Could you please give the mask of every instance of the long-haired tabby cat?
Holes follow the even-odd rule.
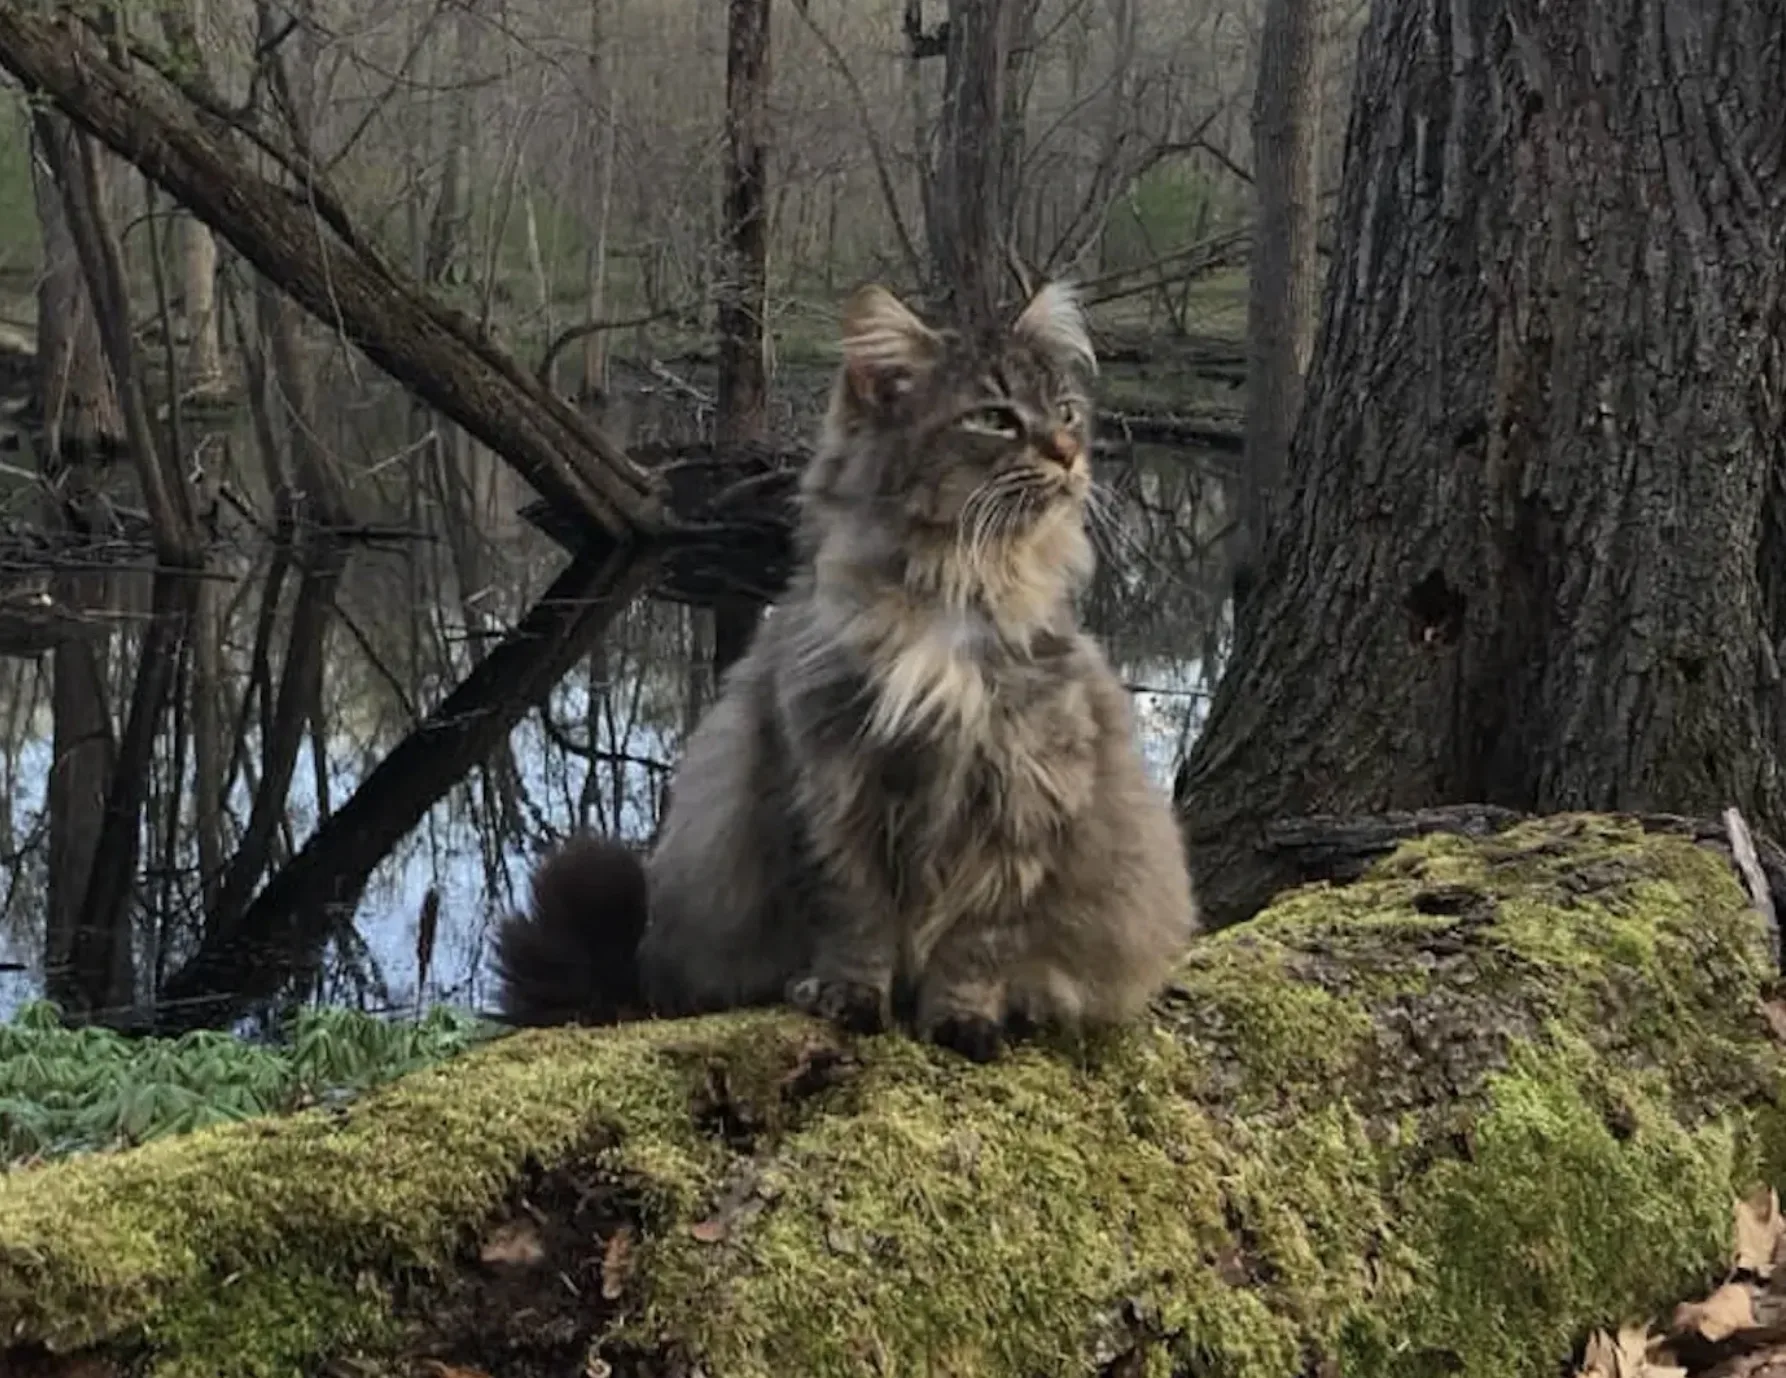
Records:
[[[1115,1022],[1139,1012],[1199,923],[1179,835],[1167,801],[1143,771],[1126,692],[1076,620],[1072,598],[1091,573],[1087,376],[1096,365],[1083,316],[1069,288],[1048,284],[1004,331],[975,337],[933,329],[883,288],[858,291],[844,312],[841,366],[818,449],[801,481],[801,567],[687,745],[656,847],[645,863],[617,844],[582,836],[541,866],[530,915],[509,919],[497,943],[505,1011],[513,1022],[603,1021],[638,1012],[677,1014],[786,1000],[859,1031],[878,1030],[908,1011],[921,1035],[981,1061],[996,1055],[1007,1021]]]

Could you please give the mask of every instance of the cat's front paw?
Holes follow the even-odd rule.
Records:
[[[937,1045],[955,1052],[974,1062],[984,1064],[996,1060],[1003,1048],[1004,1040],[1000,1026],[995,1022],[979,1016],[964,1015],[944,1018],[930,1030],[929,1038]]]
[[[804,1012],[829,1021],[847,1032],[866,1035],[884,1032],[890,1025],[890,1001],[886,992],[875,986],[853,981],[822,981],[814,976],[794,981],[788,989],[789,1003]]]

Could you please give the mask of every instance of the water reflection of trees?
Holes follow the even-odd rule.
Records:
[[[81,633],[47,650],[16,644],[0,662],[0,769],[10,806],[0,811],[0,926],[14,957],[42,971],[46,992],[91,1016],[125,1023],[160,1002],[163,1021],[238,1016],[269,1003],[236,998],[245,983],[280,1005],[303,999],[395,1009],[423,999],[482,1002],[490,919],[521,901],[536,854],[579,825],[648,840],[682,741],[714,694],[714,619],[708,610],[650,597],[625,601],[586,648],[554,648],[566,672],[526,703],[524,682],[495,688],[514,721],[404,829],[386,806],[427,771],[390,765],[421,721],[509,640],[565,566],[562,552],[515,514],[528,495],[480,449],[381,384],[358,383],[324,366],[299,440],[273,437],[277,412],[221,428],[189,427],[187,455],[211,462],[223,509],[289,511],[279,469],[239,463],[258,447],[308,445],[337,472],[356,474],[352,509],[366,517],[335,532],[234,522],[202,575],[160,577],[93,544],[67,551],[60,567],[0,571],[0,604],[48,591],[59,611],[78,610]],[[1086,612],[1149,705],[1141,716],[1167,770],[1218,663],[1219,583],[1210,551],[1222,521],[1209,468],[1194,454],[1140,449],[1104,460],[1100,565]],[[371,790],[374,811],[349,841],[393,831],[360,885],[351,872],[304,879],[305,850]],[[674,398],[625,399],[639,431],[678,441]],[[132,746],[129,709],[165,692],[167,707]],[[24,984],[0,973],[0,999],[17,1000]],[[437,770],[446,760],[424,742],[421,763]],[[134,823],[130,848],[119,849],[117,831]],[[101,855],[128,861],[99,876]]]

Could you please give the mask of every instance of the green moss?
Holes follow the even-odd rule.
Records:
[[[1470,1159],[1440,1161],[1413,1197],[1407,1240],[1420,1263],[1419,1305],[1406,1314],[1407,1334],[1420,1346],[1458,1356],[1457,1372],[1473,1377],[1535,1371],[1542,1356],[1562,1356],[1578,1338],[1583,1317],[1615,1319],[1655,1312],[1701,1287],[1729,1246],[1730,1196],[1748,1174],[1735,1152],[1731,1124],[1716,1120],[1686,1129],[1671,1114],[1667,1084],[1654,1073],[1605,1080],[1602,1066],[1585,1044],[1563,1036],[1547,1049],[1521,1048],[1510,1071],[1494,1079],[1492,1109],[1473,1126]],[[1619,1107],[1618,1132],[1608,1120],[1609,1099]]]
[[[711,1026],[640,1027],[600,1036],[565,1030],[509,1039],[413,1076],[343,1111],[314,1110],[277,1121],[253,1121],[204,1129],[115,1155],[96,1155],[0,1178],[0,1313],[18,1330],[62,1347],[87,1344],[141,1328],[169,1345],[161,1373],[292,1373],[317,1340],[317,1317],[365,1316],[362,1273],[441,1264],[459,1230],[491,1209],[527,1158],[560,1159],[602,1126],[623,1126],[636,1141],[638,1164],[671,1201],[686,1202],[695,1180],[720,1152],[689,1128],[690,1050],[749,1039],[764,1021],[760,1017]]]
[[[1635,1318],[1689,1291],[1725,1254],[1731,1196],[1783,1162],[1780,1053],[1754,1009],[1768,969],[1760,925],[1725,866],[1684,841],[1601,820],[1557,819],[1480,843],[1434,837],[1407,846],[1355,885],[1292,894],[1247,927],[1200,942],[1153,1024],[1086,1041],[1027,1046],[984,1068],[893,1035],[857,1042],[846,1080],[789,1104],[782,1088],[829,1032],[776,1013],[512,1037],[370,1096],[345,1111],[216,1129],[0,1180],[0,1324],[63,1344],[147,1338],[162,1375],[293,1375],[342,1345],[394,1346],[385,1291],[404,1270],[435,1265],[495,1205],[530,1154],[547,1163],[587,1153],[648,1204],[634,1287],[607,1340],[651,1347],[673,1340],[725,1378],[919,1372],[985,1377],[1081,1374],[1135,1346],[1144,1372],[1278,1378],[1329,1355],[1353,1378],[1552,1373],[1585,1329]],[[749,1106],[755,1143],[727,1144],[701,1112],[717,1098]]]
[[[1244,1110],[1304,1093],[1320,1092],[1348,1075],[1363,1042],[1373,1029],[1370,1013],[1357,1002],[1294,976],[1294,948],[1276,938],[1269,926],[1218,935],[1189,961],[1181,978],[1193,996],[1202,1023],[1230,1050],[1238,1073],[1231,1094],[1243,1098],[1234,1108]]]
[[[1084,1349],[1087,1319],[1139,1280],[1157,1283],[1215,1248],[1223,1233],[1218,1206],[1221,1153],[1205,1122],[1187,1109],[1138,1133],[1124,1087],[1169,1082],[1180,1051],[1164,1039],[1136,1035],[1106,1053],[1096,1072],[1037,1049],[1022,1050],[998,1067],[965,1071],[940,1055],[898,1039],[878,1039],[856,1095],[858,1114],[817,1119],[778,1154],[774,1204],[734,1242],[716,1246],[684,1238],[667,1241],[652,1261],[657,1303],[640,1325],[689,1337],[727,1375],[861,1373],[867,1363],[910,1372],[932,1354],[943,1373],[1070,1372]],[[1006,1203],[989,1216],[987,1201]]]

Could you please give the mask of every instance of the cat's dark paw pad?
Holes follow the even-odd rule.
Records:
[[[990,1063],[1000,1055],[1004,1041],[1002,1031],[996,1022],[976,1016],[953,1016],[940,1021],[929,1034],[932,1042],[977,1063]]]
[[[888,1026],[887,996],[876,987],[856,982],[839,981],[827,982],[809,977],[791,983],[788,989],[788,1001],[803,1012],[828,1020],[847,1032],[858,1034],[882,1033]]]
[[[1007,1014],[1004,1031],[1006,1039],[1011,1042],[1022,1042],[1036,1038],[1042,1031],[1042,1023],[1026,1011],[1021,1009],[1014,1009]]]

